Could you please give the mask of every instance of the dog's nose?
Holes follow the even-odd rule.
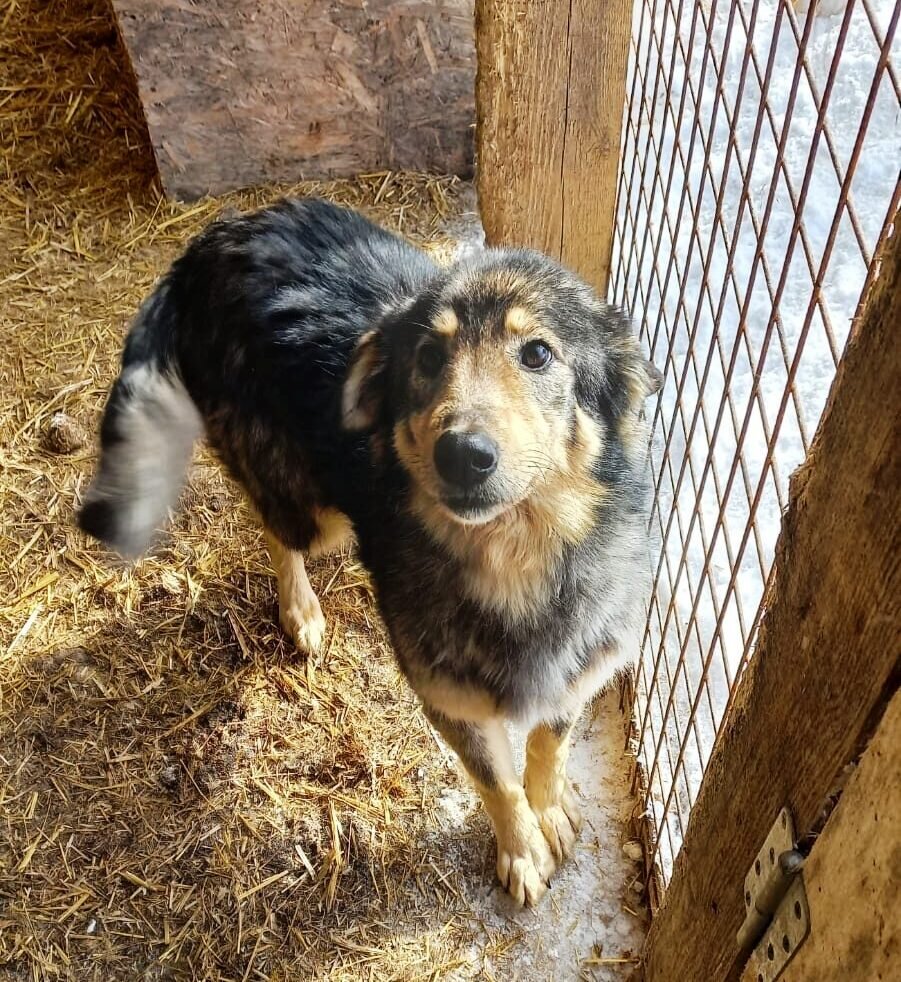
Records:
[[[496,470],[498,461],[498,448],[495,442],[483,432],[469,432],[447,431],[435,443],[434,454],[435,464],[439,474],[447,482],[461,488],[468,489],[484,482]]]

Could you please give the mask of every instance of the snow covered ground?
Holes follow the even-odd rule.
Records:
[[[868,264],[897,191],[901,161],[901,41],[897,32],[899,1],[824,0],[813,18],[783,0],[640,0],[635,9],[623,163],[611,296],[631,310],[654,361],[667,375],[654,418],[653,467],[658,486],[652,529],[656,534],[657,590],[640,673],[639,717],[644,724],[640,751],[650,776],[649,810],[659,834],[661,867],[667,878],[736,675],[752,652],[758,614],[786,499],[788,477],[803,458],[821,413],[864,285]],[[845,205],[841,186],[854,158],[856,162]],[[881,44],[889,67],[880,70]]]

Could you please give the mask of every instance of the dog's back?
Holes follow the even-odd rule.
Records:
[[[299,497],[292,481],[317,481],[315,470],[341,450],[340,387],[356,339],[389,307],[421,287],[435,269],[424,253],[354,212],[317,200],[289,200],[250,216],[216,222],[196,238],[157,286],[134,320],[124,348],[121,370],[108,398],[101,429],[102,461],[79,514],[80,527],[124,555],[135,556],[146,550],[179,494],[195,441],[205,428],[227,464],[276,530],[294,523],[283,506]],[[291,533],[302,536],[306,520],[301,507]],[[293,459],[310,442],[318,443],[308,461]],[[319,480],[334,481],[332,472],[320,474]],[[280,506],[266,507],[274,494]],[[314,414],[316,427],[305,425]]]

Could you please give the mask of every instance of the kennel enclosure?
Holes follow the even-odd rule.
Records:
[[[635,690],[623,693],[636,725],[629,735],[653,922],[643,965],[648,980],[771,978],[784,940],[800,945],[780,978],[798,980],[895,978],[901,934],[887,818],[901,814],[901,709],[898,702],[898,356],[898,4],[881,0],[805,8],[780,2],[519,3],[479,4],[482,184],[485,224],[492,240],[532,242],[565,259],[632,312],[646,349],[666,371],[667,387],[651,412],[657,505],[652,525],[658,584]],[[40,448],[41,427],[59,410],[90,423],[114,369],[122,327],[171,254],[228,204],[245,210],[270,200],[271,188],[180,206],[156,194],[138,99],[116,61],[104,4],[23,1],[7,19],[6,66],[17,87],[3,96],[8,172],[0,212],[16,247],[0,286],[9,339],[2,356],[9,436],[4,447],[4,627],[10,640],[0,656],[3,834],[0,838],[0,961],[18,977],[116,979],[183,977],[221,979],[295,977],[298,964],[332,967],[339,978],[455,976],[475,949],[474,977],[510,977],[503,953],[519,943],[489,909],[489,935],[468,933],[459,904],[489,865],[484,834],[423,840],[417,826],[451,819],[463,796],[439,794],[450,774],[412,700],[399,695],[384,640],[372,627],[364,575],[348,561],[319,580],[336,616],[336,643],[325,658],[298,664],[273,623],[271,574],[255,532],[208,459],[197,472],[179,546],[132,575],[110,568],[72,529],[69,517],[85,460]],[[622,789],[603,849],[586,835],[585,856],[562,873],[539,918],[576,949],[585,973],[627,978],[638,960],[619,935],[599,953],[588,899],[599,889],[612,923],[616,912]],[[784,807],[804,855],[809,934],[775,935],[749,960],[736,939],[746,917],[745,882]],[[452,193],[452,181],[382,173],[299,193],[326,193],[427,240],[433,203]],[[415,900],[409,930],[384,931],[384,910]],[[166,4],[198,15],[255,4]],[[260,148],[244,131],[232,137],[251,160]],[[415,20],[405,38],[427,63]],[[611,812],[609,787],[594,814]],[[590,760],[574,775],[585,790]]]

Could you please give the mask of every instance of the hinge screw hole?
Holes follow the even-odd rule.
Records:
[[[784,811],[781,817],[781,824],[783,829],[787,828],[787,817]]]
[[[762,973],[759,973],[757,978],[757,982],[765,982],[764,977]]]
[[[745,896],[745,900],[746,906],[750,907],[751,903],[751,896],[750,891],[746,891]]]
[[[794,905],[794,912],[796,919],[800,920],[802,915],[802,911],[800,902],[796,901]]]
[[[758,860],[756,861],[755,862],[755,872],[758,876],[759,875],[761,871],[761,864],[759,860]]]
[[[770,961],[774,960],[775,954],[774,948],[772,944],[769,944],[767,948],[767,956]]]
[[[787,954],[790,950],[791,945],[789,937],[785,934],[782,939],[782,945],[783,949]]]
[[[774,848],[771,847],[769,851],[769,857],[771,865],[775,864],[775,852]]]

